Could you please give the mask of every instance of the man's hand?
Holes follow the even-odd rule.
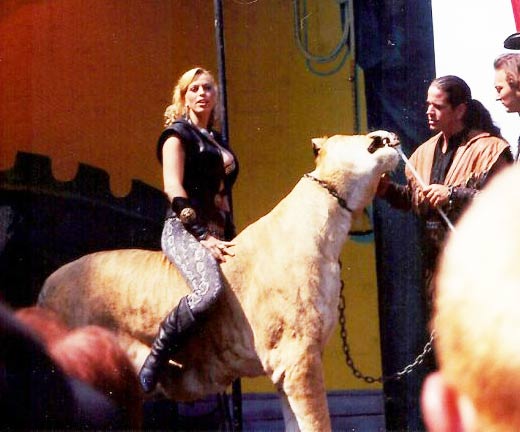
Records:
[[[448,186],[439,184],[432,184],[423,189],[423,194],[427,202],[433,207],[437,208],[442,206],[448,203],[450,196],[450,190]]]
[[[391,179],[389,175],[385,172],[380,178],[376,192],[377,197],[384,197],[388,188],[391,183]]]

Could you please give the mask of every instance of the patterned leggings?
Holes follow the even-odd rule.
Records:
[[[191,293],[186,296],[188,305],[195,318],[205,314],[215,302],[223,288],[223,283],[219,265],[209,250],[205,247],[193,236],[186,229],[177,217],[168,217],[164,224],[161,241],[162,250],[167,257],[179,270],[191,289]]]

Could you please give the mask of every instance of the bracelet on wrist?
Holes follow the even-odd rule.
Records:
[[[208,235],[208,230],[199,220],[195,209],[193,208],[189,199],[184,197],[176,197],[172,200],[171,207],[177,217],[188,231],[200,241],[206,239]]]
[[[451,207],[453,204],[454,196],[456,188],[455,187],[450,185],[449,187],[448,185],[448,205]]]

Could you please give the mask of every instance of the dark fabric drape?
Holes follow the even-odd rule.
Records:
[[[357,57],[358,65],[364,70],[366,93],[368,126],[369,130],[382,129],[390,130],[399,134],[403,150],[408,156],[422,142],[430,136],[425,115],[425,103],[427,89],[435,74],[431,1],[403,0],[355,0],[355,18]],[[399,212],[391,208],[383,201],[376,199],[374,205],[374,221],[379,299],[383,375],[387,376],[401,370],[415,359],[428,339],[427,320],[422,298],[421,258],[418,223],[413,215]],[[423,365],[398,381],[392,380],[384,383],[386,425],[388,430],[423,430],[419,402],[420,387],[429,367]],[[394,175],[396,181],[404,183],[403,163]]]

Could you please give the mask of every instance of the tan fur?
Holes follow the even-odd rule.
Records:
[[[228,285],[214,312],[198,334],[175,359],[177,366],[173,365],[161,377],[162,390],[175,400],[192,400],[210,393],[224,391],[236,377],[268,375],[281,394],[287,430],[330,430],[330,424],[322,368],[322,353],[336,322],[340,282],[339,255],[348,235],[352,217],[325,188],[309,178],[302,178],[293,189],[271,212],[248,227],[235,238],[234,256],[221,266]],[[100,324],[116,331],[139,370],[161,320],[188,290],[179,274],[160,252],[140,250],[116,250],[88,255],[59,269],[47,279],[40,296],[40,304],[57,311],[69,325]],[[355,212],[360,212],[372,200],[380,175],[396,167],[398,157],[395,149],[384,147],[371,154],[367,150],[373,139],[368,136],[337,136],[313,141],[318,152],[316,169],[311,174],[331,185]],[[383,131],[377,131],[394,141],[398,138]]]

